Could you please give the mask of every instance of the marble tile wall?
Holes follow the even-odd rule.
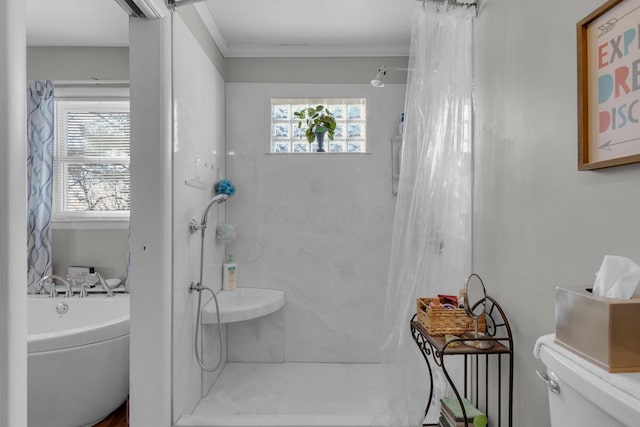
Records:
[[[386,291],[395,199],[391,192],[391,138],[398,133],[398,123],[404,102],[405,85],[389,85],[379,90],[367,84],[307,84],[226,83],[227,146],[229,154],[227,161],[228,173],[238,191],[227,204],[227,221],[237,227],[239,239],[226,247],[238,263],[238,286],[274,288],[286,291],[286,304],[282,312],[250,323],[229,328],[229,360],[248,361],[342,362],[378,362],[380,358],[378,339]],[[369,154],[345,155],[329,154],[286,155],[268,154],[270,97],[367,97],[367,129]]]
[[[228,324],[227,353],[228,360],[239,362],[284,362],[284,352],[285,310],[282,309],[263,317],[256,319]]]
[[[188,294],[189,283],[199,281],[201,233],[191,234],[188,227],[189,220],[195,218],[200,219],[203,211],[214,194],[213,188],[219,172],[224,175],[225,168],[224,113],[224,81],[180,17],[177,13],[174,17],[173,39],[174,47],[173,101],[175,114],[175,125],[173,147],[173,305],[173,413],[175,417],[191,411],[200,398],[202,390],[210,387],[217,374],[202,374],[194,356],[194,336],[196,320],[197,293]],[[216,205],[211,208],[208,219],[209,227],[205,235],[204,277],[203,284],[217,292],[221,288],[221,268],[224,258],[224,245],[215,241],[215,224],[225,218],[225,205]],[[207,328],[203,333],[205,360],[208,366],[215,366],[218,356],[218,343],[217,330]],[[197,177],[205,184],[205,189],[200,189],[185,185],[185,181]],[[203,307],[210,295],[206,291],[203,297]]]

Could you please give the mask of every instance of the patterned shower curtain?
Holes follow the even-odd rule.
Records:
[[[36,282],[46,275],[51,274],[52,268],[51,229],[52,205],[53,162],[54,134],[54,86],[52,81],[29,81],[27,91],[27,139],[28,147],[27,168],[28,190],[28,286],[30,290]]]

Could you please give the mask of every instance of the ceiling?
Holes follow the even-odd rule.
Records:
[[[411,12],[421,3],[414,0],[209,0],[194,5],[225,56],[230,57],[256,56],[408,56]],[[27,16],[27,44],[33,46],[128,46],[128,22],[127,15],[114,0],[26,0]]]
[[[128,17],[122,8],[113,0],[26,0],[27,34],[27,45],[32,46],[128,46]]]

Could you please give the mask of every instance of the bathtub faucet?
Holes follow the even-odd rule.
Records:
[[[45,281],[51,279],[51,289],[49,295],[50,299],[58,295],[55,287],[54,278],[64,283],[66,289],[65,293],[65,297],[69,297],[73,295],[72,287],[70,281],[60,276],[54,275],[46,275],[35,284],[35,289],[38,294],[43,287],[45,282]]]
[[[87,277],[92,277],[88,280],[93,283],[97,283],[99,281],[104,290],[107,292],[107,297],[113,297],[113,288],[108,285],[104,279],[98,272],[91,274]]]

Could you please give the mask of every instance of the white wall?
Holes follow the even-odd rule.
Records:
[[[407,77],[408,57],[338,57],[252,58],[231,57],[226,59],[226,83],[254,82],[259,83],[281,83],[288,84],[297,83],[311,84],[326,83],[349,84],[368,84],[370,80],[376,77],[377,70],[384,65],[390,68],[385,78],[386,83],[405,84]],[[404,68],[405,70],[392,69],[395,68]]]
[[[53,273],[66,276],[68,271],[68,267],[73,265],[92,266],[106,278],[115,278],[124,279],[126,268],[128,248],[128,228],[122,229],[58,229],[54,226],[52,233],[52,243],[53,251],[52,255],[53,267]]]
[[[285,291],[286,304],[283,310],[252,324],[229,325],[229,360],[248,361],[372,362],[379,361],[378,334],[386,287],[395,199],[391,192],[391,139],[398,131],[398,121],[404,105],[405,86],[396,84],[377,89],[368,84],[305,84],[227,83],[227,134],[229,178],[236,184],[236,193],[228,203],[228,221],[237,227],[239,239],[227,247],[238,263],[238,286],[281,289]],[[342,155],[336,154],[282,155],[268,154],[271,97],[367,97],[367,144],[372,154]]]
[[[491,0],[483,2],[477,21],[476,41],[477,121],[475,154],[476,180],[474,223],[474,271],[482,276],[489,292],[500,302],[510,318],[515,340],[515,426],[524,427],[549,426],[546,387],[538,380],[534,371],[542,366],[533,358],[532,349],[537,336],[554,332],[554,291],[556,286],[573,286],[591,284],[605,254],[619,254],[640,261],[639,193],[640,165],[631,165],[593,172],[577,172],[576,53],[575,24],[601,4],[602,0],[562,1]]]
[[[131,284],[130,359],[130,425],[135,426],[150,426],[167,427],[171,425],[171,383],[172,235],[172,164],[171,33],[170,18],[151,20],[132,18],[130,22],[131,58],[131,216],[131,258],[130,277]]]
[[[201,396],[201,380],[206,383],[202,387],[207,390],[216,376],[206,375],[201,379],[201,370],[194,357],[194,337],[197,309],[197,293],[188,294],[189,284],[199,282],[201,233],[190,234],[188,224],[190,219],[200,220],[204,209],[215,193],[213,188],[219,177],[225,176],[225,99],[224,80],[207,54],[184,22],[180,13],[174,16],[173,37],[173,105],[176,112],[173,148],[173,344],[173,417],[175,422],[181,414],[191,412]],[[216,224],[225,221],[225,205],[217,204],[210,209],[205,237],[204,272],[203,285],[217,291],[221,289],[221,273],[225,252],[224,245],[215,240]],[[219,342],[216,328],[206,328],[203,337],[206,351],[203,361],[209,367],[215,367],[218,358]],[[185,181],[197,176],[206,184],[206,191],[185,185]],[[202,299],[204,304],[212,296],[205,291]],[[196,171],[195,165],[196,155],[200,160]]]
[[[125,47],[80,47],[68,46],[48,47],[29,46],[27,50],[27,79],[32,80],[91,80],[96,78],[104,80],[129,80],[129,49]]]
[[[27,426],[27,371],[26,279],[27,267],[26,216],[26,114],[26,34],[24,1],[19,0],[0,1],[0,27],[3,35],[0,39],[0,426]]]

